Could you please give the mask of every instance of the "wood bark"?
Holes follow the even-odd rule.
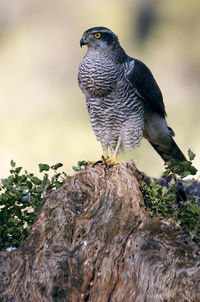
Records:
[[[77,173],[64,185],[56,191],[47,192],[39,211],[31,232],[29,236],[22,246],[15,251],[0,253],[0,302],[49,302],[53,301],[66,302],[88,301],[93,302],[173,302],[200,301],[200,248],[182,231],[176,229],[171,223],[150,218],[149,213],[145,206],[140,189],[144,177],[136,170],[133,162],[123,165],[117,165],[105,171],[104,167],[98,166]]]

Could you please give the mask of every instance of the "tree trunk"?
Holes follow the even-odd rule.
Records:
[[[22,246],[15,251],[0,253],[0,302],[49,302],[53,301],[72,302],[80,301],[101,302],[153,302],[176,301],[181,302],[200,301],[200,248],[181,231],[176,230],[170,222],[160,222],[156,219],[151,219],[148,211],[145,207],[140,188],[142,177],[132,162],[126,165],[117,165],[105,171],[103,167],[97,166],[76,174],[64,185],[60,189],[47,193],[42,203],[36,220],[29,236]]]

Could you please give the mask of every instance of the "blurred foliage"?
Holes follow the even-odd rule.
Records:
[[[12,159],[10,174],[7,178],[1,179],[0,186],[0,250],[10,247],[18,247],[28,235],[30,231],[42,199],[44,196],[45,191],[57,189],[65,182],[69,179],[65,172],[58,172],[58,169],[64,165],[60,163],[50,166],[46,164],[39,164],[39,171],[41,174],[40,178],[34,175],[34,173],[30,173],[26,171],[22,172],[22,167],[16,167],[16,163]]]
[[[150,181],[150,185],[146,185],[142,187],[144,198],[145,204],[150,211],[152,217],[156,216],[161,220],[166,219],[172,222],[177,226],[187,231],[191,238],[199,244],[200,244],[200,196],[196,196],[195,194],[188,195],[187,197],[183,195],[181,186],[188,186],[192,185],[195,180],[193,179],[189,181],[184,181],[184,178],[189,175],[195,175],[197,171],[192,164],[195,155],[189,148],[188,154],[190,161],[185,162],[181,165],[178,163],[170,164],[165,167],[165,172],[162,176],[167,180],[167,185],[162,185],[155,180],[151,178]],[[179,171],[179,178],[174,172]]]
[[[73,166],[72,169],[76,172],[80,171],[85,167],[86,169],[87,163],[87,162],[83,160],[84,161],[78,161],[77,166]]]
[[[10,158],[14,158],[23,165],[38,174],[36,167],[38,162],[55,162],[62,161],[68,174],[72,172],[72,162],[77,162],[79,158],[95,161],[101,157],[102,151],[91,128],[85,103],[84,97],[77,85],[77,78],[78,66],[85,53],[85,49],[80,49],[79,41],[84,30],[92,26],[101,25],[111,28],[119,37],[121,45],[125,48],[128,54],[141,60],[151,69],[163,93],[169,124],[174,130],[176,134],[176,142],[185,153],[190,145],[197,155],[195,159],[195,165],[200,170],[200,145],[198,135],[200,128],[199,112],[200,108],[199,96],[200,92],[200,20],[199,16],[200,4],[199,0],[179,0],[175,1],[153,0],[102,0],[101,4],[97,6],[95,1],[61,0],[56,1],[40,0],[1,0],[0,5],[0,100],[1,104],[0,125],[1,146],[0,150],[1,166],[1,177],[8,175]],[[134,158],[137,162],[138,168],[157,178],[161,174],[163,167],[163,162],[147,142],[143,140],[141,147],[136,149],[132,152],[121,155],[123,159],[128,160]]]
[[[164,177],[167,177],[170,173],[171,172],[178,174],[180,177],[182,179],[190,175],[196,175],[197,171],[197,169],[193,166],[192,162],[194,159],[196,155],[189,149],[188,152],[189,161],[177,162],[175,160],[171,160],[166,166],[165,164],[165,171],[163,174]]]
[[[0,186],[0,250],[16,248],[20,246],[30,233],[32,226],[34,222],[43,198],[50,192],[58,188],[66,182],[70,177],[64,172],[58,172],[63,165],[62,163],[58,163],[52,166],[45,164],[39,164],[39,169],[40,177],[34,176],[36,174],[23,171],[22,167],[17,167],[15,162],[12,159],[10,174],[7,178],[1,179]],[[177,201],[177,184],[190,185],[193,181],[182,181],[187,176],[196,174],[197,170],[193,167],[192,162],[195,156],[193,152],[189,150],[189,155],[190,161],[186,162],[180,166],[180,162],[166,167],[164,177],[169,180],[167,186],[162,186],[151,178],[150,185],[146,185],[142,188],[144,196],[144,200],[146,205],[150,211],[152,216],[156,216],[160,219],[167,219],[173,222],[176,226],[184,228],[196,242],[200,243],[200,207],[199,196],[193,195],[186,199],[181,199]],[[80,171],[88,166],[86,161],[78,161],[77,166],[73,166],[73,171]],[[179,177],[173,172],[179,172]]]

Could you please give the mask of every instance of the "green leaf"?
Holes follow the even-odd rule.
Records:
[[[39,185],[43,182],[38,178],[39,177],[33,176],[32,175],[31,180],[33,183],[33,184],[38,185]]]
[[[7,229],[7,233],[10,234],[14,233],[15,232],[15,228],[13,227],[11,227]]]
[[[26,182],[26,186],[28,189],[32,189],[33,185],[32,184],[28,179]]]
[[[12,159],[10,162],[11,167],[13,167],[13,169],[16,165],[16,164]]]
[[[80,161],[79,160],[77,164],[79,165],[77,166],[72,166],[72,169],[77,172],[77,171],[81,171],[82,167],[85,167],[86,163],[86,161],[84,160]]]
[[[186,180],[182,182],[183,186],[187,187],[188,186],[192,185],[195,181],[195,179],[191,179],[193,180]]]
[[[9,182],[8,179],[1,179],[1,182],[4,187],[6,187]]]
[[[196,175],[196,174],[198,170],[193,166],[191,166],[190,171],[191,175]]]
[[[22,167],[17,167],[15,170],[15,171],[17,174],[21,171]]]
[[[40,162],[39,167],[39,172],[45,171],[49,171],[50,167],[48,164],[41,164]]]
[[[13,207],[13,211],[15,214],[16,215],[20,218],[22,217],[22,213],[20,207],[18,205],[14,205]]]
[[[184,178],[190,175],[191,175],[190,171],[185,171],[183,172],[182,173],[182,178]]]
[[[83,161],[78,161],[78,165],[79,167],[84,166],[85,166],[86,162],[85,160],[81,160]]]
[[[165,185],[162,189],[162,195],[166,195],[168,191],[168,189]]]
[[[200,215],[200,209],[194,204],[190,204],[191,211],[195,214],[196,214]]]
[[[189,160],[190,158],[191,162],[195,157],[196,156],[191,150],[190,148],[188,151]]]
[[[56,170],[59,168],[63,166],[63,164],[62,163],[58,163],[50,167],[53,169]]]
[[[72,169],[76,172],[81,171],[81,168],[80,167],[72,166]]]

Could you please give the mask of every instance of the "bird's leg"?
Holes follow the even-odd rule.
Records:
[[[118,141],[112,157],[110,160],[111,163],[109,164],[113,165],[121,163],[120,160],[119,162],[117,158],[118,154],[121,144],[122,140],[120,136],[118,139]]]
[[[99,164],[103,164],[104,166],[104,163],[107,167],[107,161],[109,157],[108,156],[108,146],[106,146],[104,150],[104,152],[102,156],[102,159],[95,162],[94,162],[92,166],[94,167]]]
[[[117,162],[117,156],[120,148],[121,142],[121,137],[119,137],[118,140],[117,145],[114,151],[113,156],[113,160],[116,160]]]
[[[108,159],[109,158],[108,155],[108,147],[107,145],[104,151],[103,158]]]
[[[97,165],[105,165],[105,170],[114,165],[121,163],[117,160],[117,156],[120,148],[121,142],[121,138],[119,137],[116,148],[115,149],[111,159],[109,159],[108,152],[108,147],[107,145],[103,152],[102,159],[95,162],[88,162],[88,165],[86,166],[90,166],[95,167]]]

